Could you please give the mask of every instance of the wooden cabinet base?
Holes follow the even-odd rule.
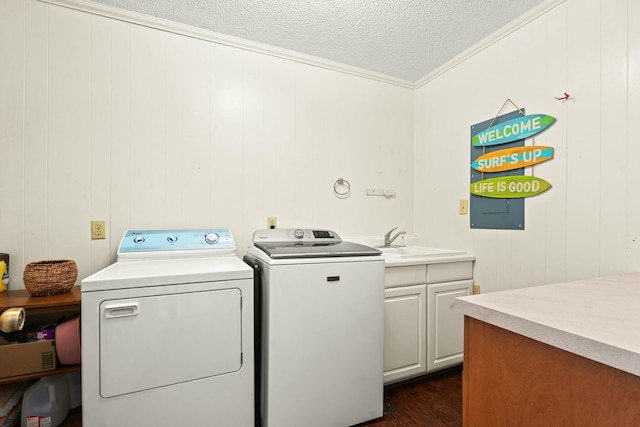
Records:
[[[510,426],[640,426],[640,377],[625,372],[469,317],[465,317],[463,380],[463,425],[467,427],[488,426],[493,427]]]

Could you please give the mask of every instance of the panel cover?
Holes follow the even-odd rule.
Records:
[[[236,371],[240,369],[242,361],[241,330],[241,293],[238,288],[124,299],[106,300],[100,306],[100,395],[107,398]]]
[[[482,197],[470,193],[470,228],[524,230],[524,198],[512,199],[499,199]],[[475,146],[470,143],[471,151],[471,163],[482,155],[494,151],[523,146],[526,140],[523,139],[504,144],[491,146]],[[491,124],[495,125],[522,116],[520,112],[514,111],[494,119],[490,119],[471,126],[471,137],[482,130],[489,128]],[[504,176],[524,175],[524,168],[507,171],[503,171],[492,173],[482,173],[470,167],[470,182],[473,183],[480,180]]]

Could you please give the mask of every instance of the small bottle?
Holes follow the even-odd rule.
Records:
[[[0,292],[2,292],[7,291],[9,282],[9,278],[8,265],[6,261],[4,259],[0,258],[0,279],[1,277],[0,286]],[[8,261],[8,254],[7,256],[6,255]],[[1,255],[5,255],[7,254],[3,254]]]

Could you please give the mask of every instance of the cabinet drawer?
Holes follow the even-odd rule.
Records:
[[[459,262],[432,264],[427,265],[426,272],[426,281],[428,284],[433,283],[453,281],[458,280],[471,279],[473,276],[473,261],[463,261]]]
[[[425,265],[412,265],[410,266],[386,267],[385,270],[385,288],[399,286],[425,283],[427,278],[427,270]]]

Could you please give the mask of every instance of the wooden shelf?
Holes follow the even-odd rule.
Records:
[[[79,372],[81,369],[81,364],[75,364],[73,365],[63,365],[59,366],[54,370],[23,375],[1,378],[0,379],[0,384],[4,384],[28,380],[38,379],[46,376],[62,374],[74,372]]]
[[[69,292],[50,296],[36,297],[32,296],[25,290],[16,290],[0,293],[0,312],[12,307],[23,307],[27,315],[34,314],[54,313],[75,311],[80,312],[81,298],[80,286],[73,286]]]

